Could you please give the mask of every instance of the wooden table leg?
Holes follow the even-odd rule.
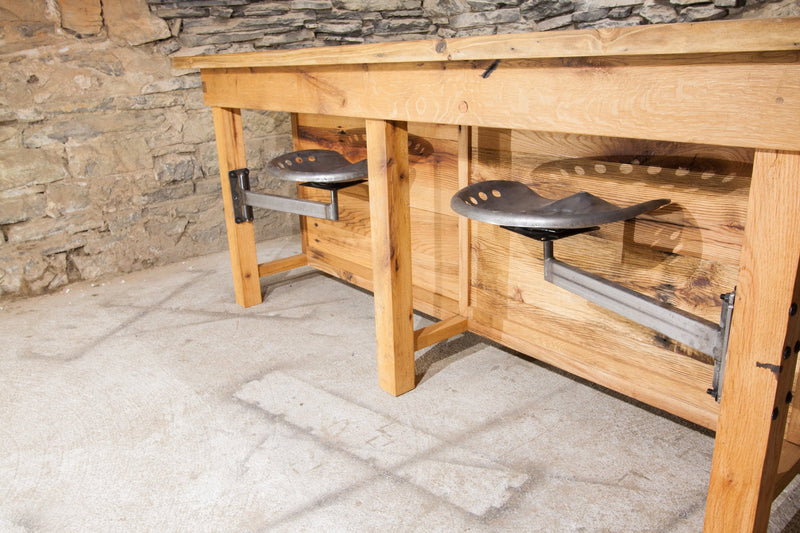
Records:
[[[800,312],[790,312],[793,304],[798,305],[798,261],[800,257],[800,152],[756,151],[735,304],[705,518],[705,532],[767,531],[768,522],[788,412],[788,394],[792,387],[797,355],[794,348],[800,334]]]
[[[240,110],[214,107],[212,109],[221,178],[224,209],[236,302],[242,306],[247,307],[261,303],[262,299],[253,222],[235,223],[228,174],[230,170],[245,168],[246,164],[243,130]]]
[[[407,147],[407,124],[403,122],[389,122],[381,120],[366,120],[372,252],[379,383],[381,388],[396,396],[413,389],[415,384],[410,227],[408,156]]]

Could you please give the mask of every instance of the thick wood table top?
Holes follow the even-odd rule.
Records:
[[[625,28],[472,37],[459,39],[386,43],[175,58],[176,68],[201,68],[205,103],[214,107],[255,109],[415,122],[479,126],[800,151],[800,18],[641,26]]]
[[[177,57],[173,60],[175,68],[237,68],[422,62],[584,57],[672,55],[777,51],[800,51],[800,18],[736,20],[550,32],[538,32],[432,40],[361,44],[201,56]]]

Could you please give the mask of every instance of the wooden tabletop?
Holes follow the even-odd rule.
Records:
[[[363,44],[199,56],[175,57],[172,62],[176,68],[236,68],[347,64],[482,60],[535,58],[669,55],[779,51],[800,51],[800,17],[779,19],[735,20],[550,32],[540,32],[445,39]]]

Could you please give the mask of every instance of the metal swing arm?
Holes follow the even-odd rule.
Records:
[[[602,307],[644,326],[654,330],[680,343],[713,357],[715,361],[713,387],[707,391],[719,401],[721,395],[728,339],[735,295],[733,292],[722,295],[722,311],[719,325],[697,317],[615,283],[555,259],[553,255],[553,241],[544,241],[544,274],[545,280],[586,299]]]
[[[239,223],[253,221],[253,214],[252,207],[256,207],[334,221],[338,221],[338,189],[361,182],[348,182],[343,184],[323,186],[312,183],[305,183],[305,185],[326,189],[330,192],[331,202],[327,203],[294,198],[273,194],[255,193],[250,191],[249,176],[249,170],[245,168],[229,171],[229,177],[235,222]]]

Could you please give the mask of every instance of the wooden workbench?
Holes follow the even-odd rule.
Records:
[[[766,530],[772,500],[800,470],[800,419],[791,408],[800,330],[800,19],[717,22],[374,44],[174,59],[176,68],[201,68],[204,102],[213,108],[236,298],[244,307],[261,302],[259,277],[307,263],[375,292],[379,386],[397,396],[415,387],[414,350],[468,329],[570,372],[717,431],[704,530],[725,532]],[[582,189],[622,205],[666,196],[673,204],[650,215],[559,241],[557,253],[567,261],[713,322],[720,316],[719,294],[737,289],[721,405],[705,392],[712,380],[712,360],[542,281],[542,252],[537,242],[493,226],[468,221],[449,210],[451,194],[472,182],[495,178],[520,180],[553,199]],[[241,108],[292,112],[296,149],[319,147],[338,150],[351,160],[368,157],[369,183],[342,190],[340,222],[303,219],[303,254],[259,266],[252,223],[234,223],[227,171],[246,167]],[[432,143],[433,153],[408,157],[408,133]],[[411,323],[414,307],[441,320],[416,333]],[[318,192],[300,186],[300,194],[313,199]]]

